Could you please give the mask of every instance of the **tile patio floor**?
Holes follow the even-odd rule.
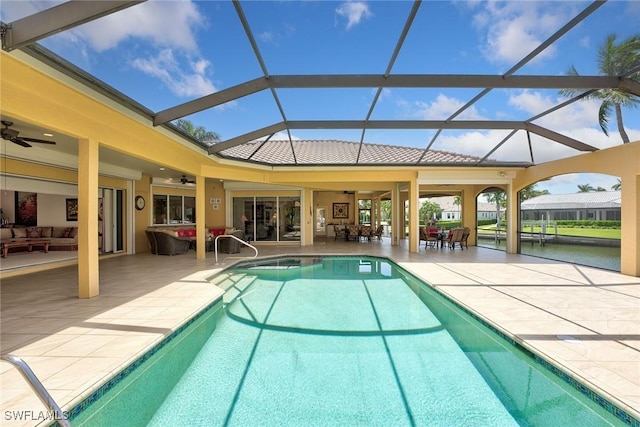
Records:
[[[260,255],[293,254],[368,254],[388,257],[513,337],[525,346],[555,363],[636,417],[640,419],[640,279],[608,271],[474,247],[463,250],[421,248],[419,253],[411,254],[406,251],[406,241],[394,248],[385,240],[368,243],[321,241],[310,247],[259,247]],[[1,279],[1,351],[24,358],[62,409],[70,408],[93,389],[179,326],[220,294],[219,290],[206,282],[205,278],[238,260],[221,257],[217,265],[211,252],[205,260],[196,260],[193,252],[171,257],[146,254],[105,259],[100,261],[100,296],[83,300],[77,298],[77,268],[73,266]],[[31,411],[37,416],[44,408],[12,365],[3,360],[0,364],[0,408],[4,426],[35,425],[39,422],[7,419],[7,411]],[[243,249],[241,255],[252,255],[251,249]]]

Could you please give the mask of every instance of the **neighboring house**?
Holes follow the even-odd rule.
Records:
[[[550,194],[538,196],[524,201],[521,205],[521,220],[528,220],[621,220],[621,192],[617,191],[603,192],[594,192],[563,194]]]
[[[455,198],[454,196],[444,196],[440,197],[437,197],[422,199],[439,205],[442,210],[438,220],[453,221],[457,221],[461,220],[462,206],[454,204]],[[477,220],[496,219],[496,208],[495,204],[478,201],[477,204]],[[500,211],[503,215],[505,209],[501,208]]]

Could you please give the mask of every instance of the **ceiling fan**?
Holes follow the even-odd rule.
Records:
[[[7,140],[23,147],[29,147],[33,146],[27,142],[37,143],[41,143],[55,145],[57,142],[27,137],[19,137],[19,132],[10,128],[13,124],[13,122],[5,120],[0,121],[4,127],[1,130],[1,135],[2,139]]]
[[[180,181],[183,184],[194,184],[195,182],[195,180],[189,180],[186,175],[182,175]]]

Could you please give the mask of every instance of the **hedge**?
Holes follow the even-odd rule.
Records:
[[[621,229],[621,221],[617,220],[560,220],[556,221],[558,227],[567,228],[588,228],[611,229]]]

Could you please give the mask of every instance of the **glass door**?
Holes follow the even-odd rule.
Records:
[[[316,226],[315,227],[315,236],[326,236],[326,215],[327,207],[318,207],[316,209],[315,222]]]

